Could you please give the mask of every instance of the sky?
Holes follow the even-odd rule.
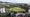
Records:
[[[0,0],[0,1],[7,2],[19,3],[30,3],[30,0]]]

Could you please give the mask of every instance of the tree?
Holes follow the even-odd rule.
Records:
[[[16,5],[9,4],[11,5],[7,6],[8,13],[9,12],[11,11],[8,9],[15,7]]]

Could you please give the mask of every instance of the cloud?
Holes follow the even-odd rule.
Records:
[[[0,1],[7,2],[17,2],[18,4],[19,0],[0,0]]]
[[[7,2],[12,2],[15,3],[13,2],[20,3],[30,3],[30,0],[0,0],[0,1]]]
[[[17,2],[17,0],[7,0],[8,3],[8,1],[13,2]]]

